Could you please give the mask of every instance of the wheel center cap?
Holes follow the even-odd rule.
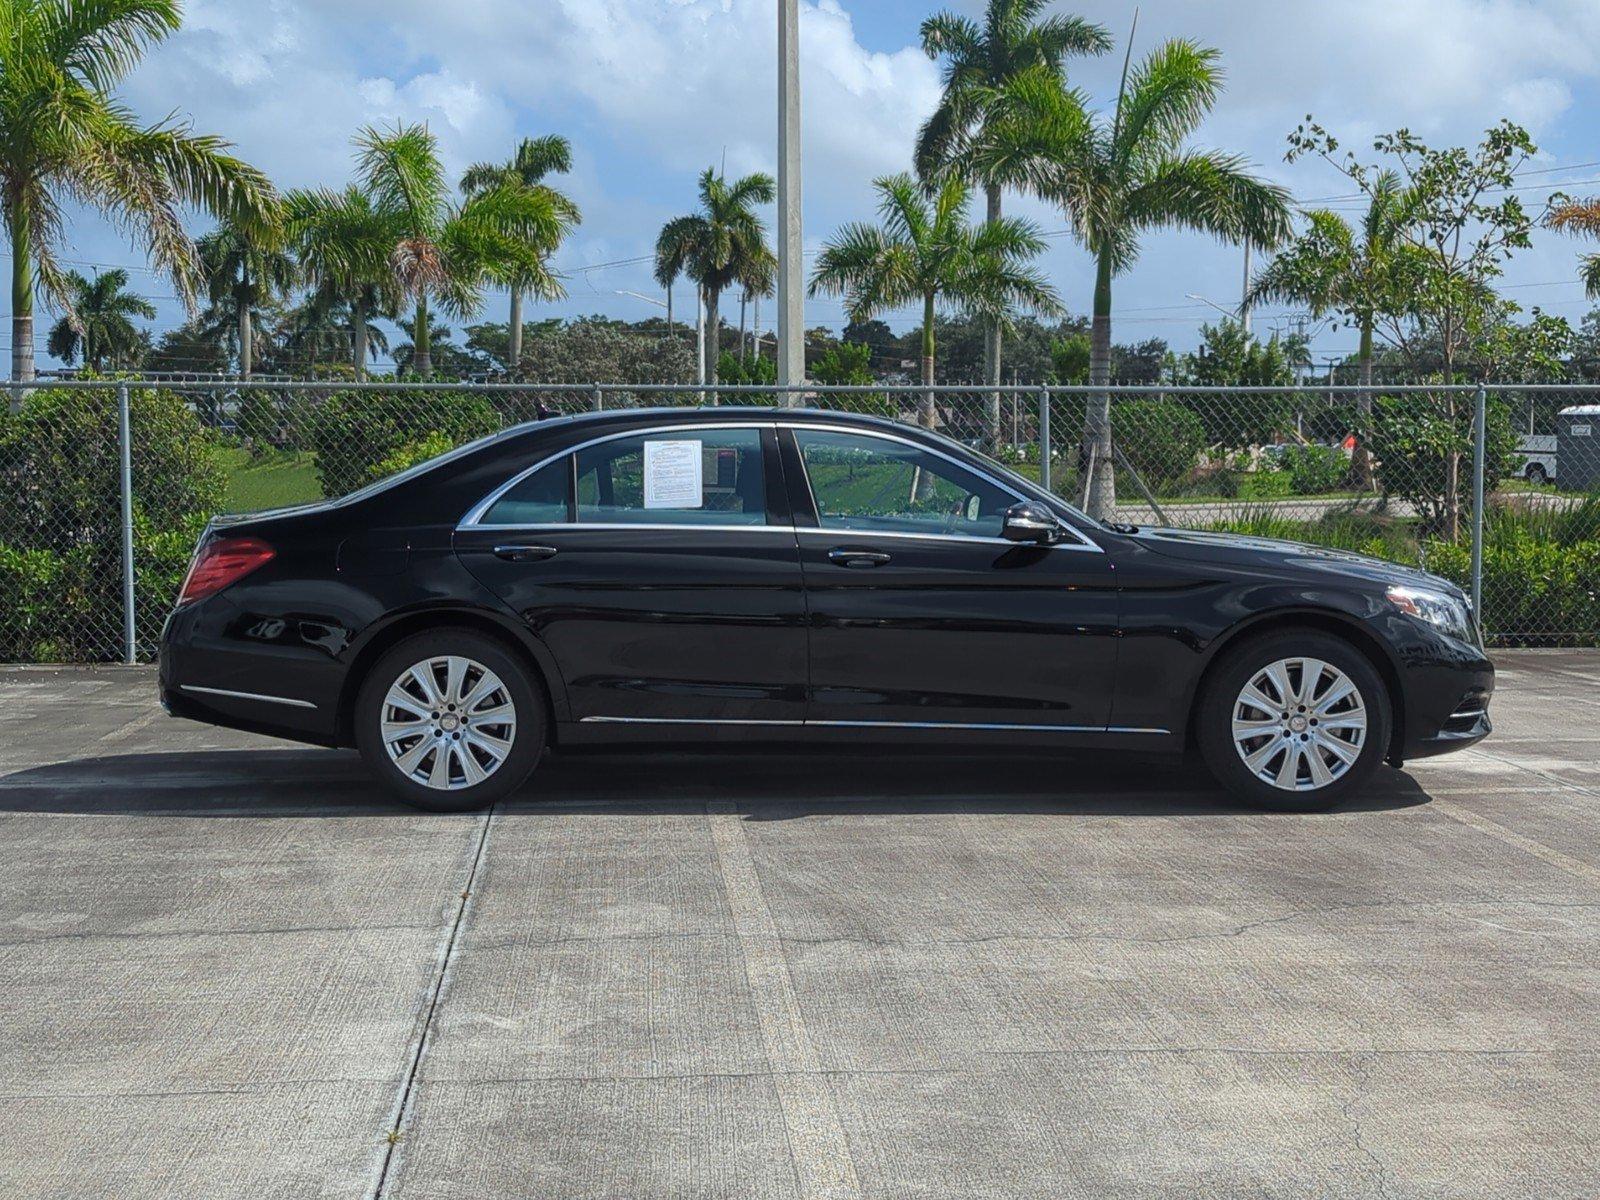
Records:
[[[459,720],[457,716],[453,714],[445,714],[440,719],[440,728],[446,732],[453,732],[459,727]]]
[[[1305,731],[1308,727],[1308,722],[1305,716],[1297,714],[1291,717],[1288,722],[1290,730],[1297,733]]]

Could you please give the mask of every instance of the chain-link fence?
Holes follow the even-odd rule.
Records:
[[[1489,639],[1500,644],[1600,644],[1600,387],[1303,386],[1295,388],[1031,387],[704,388],[679,384],[437,384],[129,380],[55,382],[11,389],[0,445],[0,660],[76,662],[150,658],[202,527],[211,514],[267,509],[335,497],[469,440],[513,424],[597,409],[705,404],[790,404],[874,414],[935,429],[1019,471],[1103,520],[1285,538],[1416,565],[1454,580],[1475,594]]]

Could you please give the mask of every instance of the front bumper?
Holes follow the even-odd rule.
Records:
[[[1465,749],[1480,742],[1492,732],[1493,727],[1488,709],[1492,692],[1475,687],[1465,695],[1456,707],[1431,736],[1421,737],[1410,744],[1408,754],[1409,758],[1427,758]]]

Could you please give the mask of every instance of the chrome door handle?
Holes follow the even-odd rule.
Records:
[[[499,558],[514,562],[530,562],[543,561],[555,556],[558,552],[556,547],[540,545],[502,545],[494,547],[493,553]]]
[[[835,547],[826,552],[829,561],[842,566],[853,568],[868,568],[881,566],[891,562],[891,555],[883,552],[842,547]]]

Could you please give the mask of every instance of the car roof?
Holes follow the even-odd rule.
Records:
[[[500,436],[507,437],[526,432],[545,431],[560,427],[579,429],[620,425],[649,424],[664,420],[687,423],[764,420],[823,419],[868,427],[892,430],[905,428],[906,423],[879,416],[813,407],[741,406],[714,406],[648,407],[604,410],[567,415],[523,423],[506,429]]]

